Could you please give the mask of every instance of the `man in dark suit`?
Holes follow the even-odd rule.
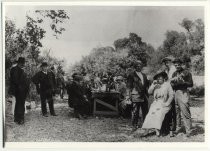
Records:
[[[70,97],[69,100],[71,100],[73,105],[75,117],[79,118],[80,119],[85,117],[88,112],[89,105],[88,100],[84,92],[84,89],[81,82],[82,80],[82,76],[77,73],[75,73],[72,75],[73,81],[68,88],[69,96]]]
[[[53,97],[55,95],[56,87],[56,81],[55,74],[55,70],[54,66],[51,66],[48,72],[48,78],[49,76],[50,83],[52,87],[52,91]]]
[[[52,80],[52,75],[48,73],[48,66],[46,62],[43,62],[41,66],[41,71],[40,71],[37,73],[35,75],[32,79],[32,80],[36,86],[37,92],[39,95],[40,93],[41,103],[41,107],[43,116],[45,117],[49,116],[47,114],[46,101],[48,100],[49,107],[50,113],[53,116],[58,116],[55,113],[54,109],[53,94],[54,88]]]
[[[148,96],[149,80],[148,80],[146,75],[143,73],[141,71],[143,67],[143,65],[141,61],[137,61],[134,65],[135,71],[134,71],[129,75],[127,80],[128,84],[129,92],[131,97],[132,103],[132,122],[133,130],[135,130],[138,128],[138,124],[140,107],[141,107],[142,113],[143,122],[148,112]]]
[[[25,64],[25,58],[21,57],[18,59],[17,66],[11,68],[10,75],[10,85],[9,94],[15,96],[16,101],[15,105],[14,118],[14,122],[18,124],[24,124],[24,120],[25,106],[25,101],[27,96],[29,92],[29,81],[25,72],[23,68],[24,68]]]

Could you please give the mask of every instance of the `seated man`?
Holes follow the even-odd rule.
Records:
[[[87,98],[84,92],[84,90],[82,84],[82,76],[77,73],[74,73],[72,76],[73,80],[72,85],[71,83],[68,89],[69,97],[71,98],[69,98],[72,102],[72,103],[74,110],[75,117],[80,118],[78,119],[82,119],[85,118],[88,112],[89,108],[89,103]]]

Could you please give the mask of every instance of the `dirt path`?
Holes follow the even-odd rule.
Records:
[[[187,139],[184,136],[183,132],[172,138],[168,136],[162,137],[150,136],[143,138],[138,137],[131,132],[130,120],[126,119],[115,118],[95,117],[90,117],[84,120],[80,120],[73,117],[72,110],[68,108],[67,102],[59,100],[56,100],[55,107],[56,113],[59,115],[55,117],[52,116],[46,117],[41,116],[41,112],[40,107],[30,111],[30,112],[25,115],[25,125],[18,125],[13,122],[13,118],[11,114],[6,113],[6,141],[11,142],[44,142],[42,141],[49,142],[53,141],[60,142],[96,142],[134,142],[150,141],[171,142],[176,142],[185,141],[189,142],[193,141],[198,142],[204,141],[204,106],[203,100],[196,100],[192,101],[192,105],[191,109],[193,122],[193,136]],[[10,110],[10,103],[7,103],[7,110]]]

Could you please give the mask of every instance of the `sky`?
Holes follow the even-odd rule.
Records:
[[[84,56],[88,55],[93,48],[107,46],[113,46],[114,41],[120,38],[128,37],[131,32],[138,34],[144,42],[149,43],[155,48],[159,47],[163,42],[165,38],[165,34],[167,30],[184,31],[182,27],[178,24],[185,18],[193,20],[200,18],[204,20],[204,11],[203,7],[181,6],[178,7],[172,6],[153,7],[145,6],[79,6],[5,6],[5,13],[7,17],[15,21],[17,27],[20,28],[24,26],[26,22],[25,17],[27,13],[33,17],[35,15],[32,11],[42,9],[46,10],[53,9],[57,10],[60,9],[64,9],[71,18],[63,25],[66,30],[58,39],[52,36],[52,33],[49,29],[48,22],[44,23],[43,26],[47,32],[46,36],[43,40],[43,46],[42,50],[49,49],[51,50],[51,55],[61,59],[65,59],[68,65],[73,64],[78,61]]]

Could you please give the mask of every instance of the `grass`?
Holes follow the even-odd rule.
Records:
[[[158,138],[152,134],[151,136],[142,138],[138,136],[138,132],[132,134],[131,129],[130,119],[123,119],[116,117],[96,117],[92,116],[84,120],[80,120],[73,117],[73,111],[68,107],[67,100],[61,100],[57,98],[55,102],[55,109],[58,116],[56,117],[51,116],[47,117],[41,116],[41,111],[39,105],[36,109],[32,110],[25,115],[25,121],[26,121],[24,125],[18,125],[13,122],[13,117],[10,113],[11,103],[6,103],[6,141],[11,142],[146,142],[196,142],[200,142],[204,141],[204,103],[203,99],[195,99],[191,102],[192,106],[191,108],[193,125],[193,136],[186,140],[183,132],[179,133],[176,137],[171,138],[168,136]]]

